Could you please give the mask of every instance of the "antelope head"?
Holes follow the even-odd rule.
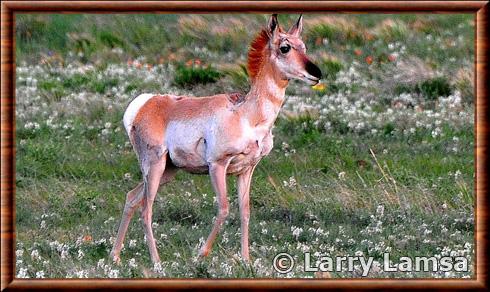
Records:
[[[303,26],[303,19],[301,15],[296,23],[286,32],[283,31],[279,25],[276,14],[273,14],[269,20],[266,30],[269,37],[270,60],[275,66],[281,74],[283,79],[296,79],[301,80],[311,85],[318,84],[322,76],[321,70],[313,63],[309,59],[306,54],[306,47],[301,38],[301,34]]]

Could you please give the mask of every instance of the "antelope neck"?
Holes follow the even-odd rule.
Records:
[[[285,91],[288,84],[288,80],[281,79],[271,68],[262,68],[268,70],[261,70],[254,80],[252,82],[251,88],[245,100],[246,100],[243,108],[246,110],[245,114],[254,125],[265,124],[271,128],[276,119],[284,101],[285,97]]]

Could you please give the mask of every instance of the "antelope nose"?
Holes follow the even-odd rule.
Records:
[[[310,61],[307,61],[305,68],[308,74],[309,74],[319,79],[323,78],[322,77],[322,73],[320,69],[314,64]]]

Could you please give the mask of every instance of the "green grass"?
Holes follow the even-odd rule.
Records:
[[[218,80],[221,75],[221,73],[209,66],[205,67],[197,66],[185,66],[181,65],[177,67],[175,75],[174,82],[177,86],[182,87],[192,87],[193,85],[200,84],[214,83]]]
[[[320,228],[331,234],[319,242],[336,249],[332,254],[352,254],[359,250],[371,255],[381,256],[362,243],[365,238],[375,244],[386,244],[392,246],[392,257],[439,254],[435,246],[451,246],[460,242],[471,242],[473,235],[472,224],[453,224],[458,217],[470,218],[473,204],[473,164],[468,162],[474,137],[467,132],[453,133],[426,146],[419,141],[426,136],[411,139],[358,137],[350,135],[325,136],[319,133],[304,130],[281,122],[276,132],[276,145],[286,143],[297,152],[286,156],[282,150],[276,150],[259,164],[254,177],[251,196],[252,212],[251,227],[252,259],[260,259],[267,268],[274,255],[273,250],[287,250],[300,257],[294,246],[298,242],[323,250],[312,242],[318,238],[307,232],[295,240],[290,231],[291,226]],[[36,242],[31,248],[57,240],[63,242],[75,242],[79,237],[90,235],[94,240],[69,249],[73,255],[67,260],[61,260],[47,247],[40,254],[53,265],[60,260],[60,265],[88,271],[92,275],[102,276],[101,271],[91,271],[98,259],[108,259],[111,243],[95,244],[94,241],[115,236],[126,193],[141,179],[135,157],[130,149],[124,148],[115,152],[114,141],[124,141],[123,133],[116,134],[111,142],[91,141],[75,133],[69,143],[64,144],[48,131],[41,131],[39,136],[31,137],[24,146],[18,145],[17,172],[17,241],[25,244],[28,253],[31,240]],[[250,267],[234,264],[232,274],[228,275],[218,268],[217,263],[227,261],[229,257],[239,251],[239,236],[235,233],[240,226],[233,178],[229,179],[230,187],[231,214],[225,227],[226,242],[220,237],[213,251],[212,258],[200,263],[188,262],[196,253],[199,239],[206,237],[216,212],[208,176],[194,176],[180,172],[175,181],[161,188],[154,209],[154,220],[159,226],[155,228],[160,255],[172,268],[167,268],[166,276],[215,277],[252,277],[257,273],[262,276],[267,275],[262,266]],[[140,222],[136,218],[131,225],[126,244],[132,239],[137,239],[137,246],[122,251],[123,261],[136,258],[139,268],[122,268],[119,276],[130,277],[146,276],[143,271],[151,268]],[[379,205],[385,206],[383,232],[363,235],[359,233],[373,224],[369,217]],[[456,156],[445,151],[444,144],[451,144],[452,134],[460,138],[461,154]],[[445,225],[451,234],[460,230],[461,235],[450,240],[440,238],[439,225]],[[418,236],[418,227],[425,223],[435,231],[429,236]],[[67,272],[64,268],[53,268],[51,277],[65,277]],[[83,250],[85,260],[77,260],[77,250]],[[42,220],[47,222],[45,229],[31,228],[39,225]],[[406,239],[403,234],[416,234],[416,239]],[[434,240],[437,244],[423,244],[424,239]],[[460,172],[464,175],[456,179],[450,173]],[[294,177],[296,185],[288,185],[290,177]],[[347,231],[339,236],[339,224]],[[348,277],[353,275],[340,273],[333,277]],[[268,252],[261,251],[260,246],[273,249]],[[124,173],[131,173],[131,179],[124,179]],[[47,218],[41,219],[41,214],[51,214]],[[339,178],[340,171],[345,173],[344,178]],[[77,145],[76,153],[71,145]],[[343,243],[335,242],[338,237]]]

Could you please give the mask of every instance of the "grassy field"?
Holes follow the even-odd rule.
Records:
[[[301,262],[304,252],[335,256],[353,255],[377,258],[367,277],[411,278],[426,277],[449,278],[474,277],[474,96],[473,71],[474,17],[469,15],[305,15],[303,36],[311,57],[322,69],[326,77],[321,86],[313,88],[293,81],[287,91],[287,100],[274,129],[274,149],[257,167],[252,183],[250,236],[252,262],[247,264],[240,260],[240,225],[234,177],[229,178],[230,215],[209,257],[203,260],[197,258],[197,251],[210,231],[217,207],[208,177],[179,172],[175,180],[161,189],[154,205],[154,231],[162,263],[158,267],[151,264],[139,216],[134,216],[121,254],[122,265],[113,265],[109,257],[125,201],[125,194],[142,180],[137,161],[122,125],[122,113],[131,99],[144,92],[198,95],[247,90],[246,57],[249,42],[266,22],[267,15],[185,15],[16,15],[16,22],[16,265],[17,277],[45,278],[128,277],[317,277],[322,275],[304,271]],[[400,256],[465,256],[470,263],[467,272],[384,272],[381,267],[385,251],[396,264]],[[293,255],[298,263],[290,274],[283,275],[273,271],[272,258],[284,250]],[[331,272],[333,278],[362,277],[358,265],[353,271]],[[279,22],[291,24],[296,15],[280,15]]]

